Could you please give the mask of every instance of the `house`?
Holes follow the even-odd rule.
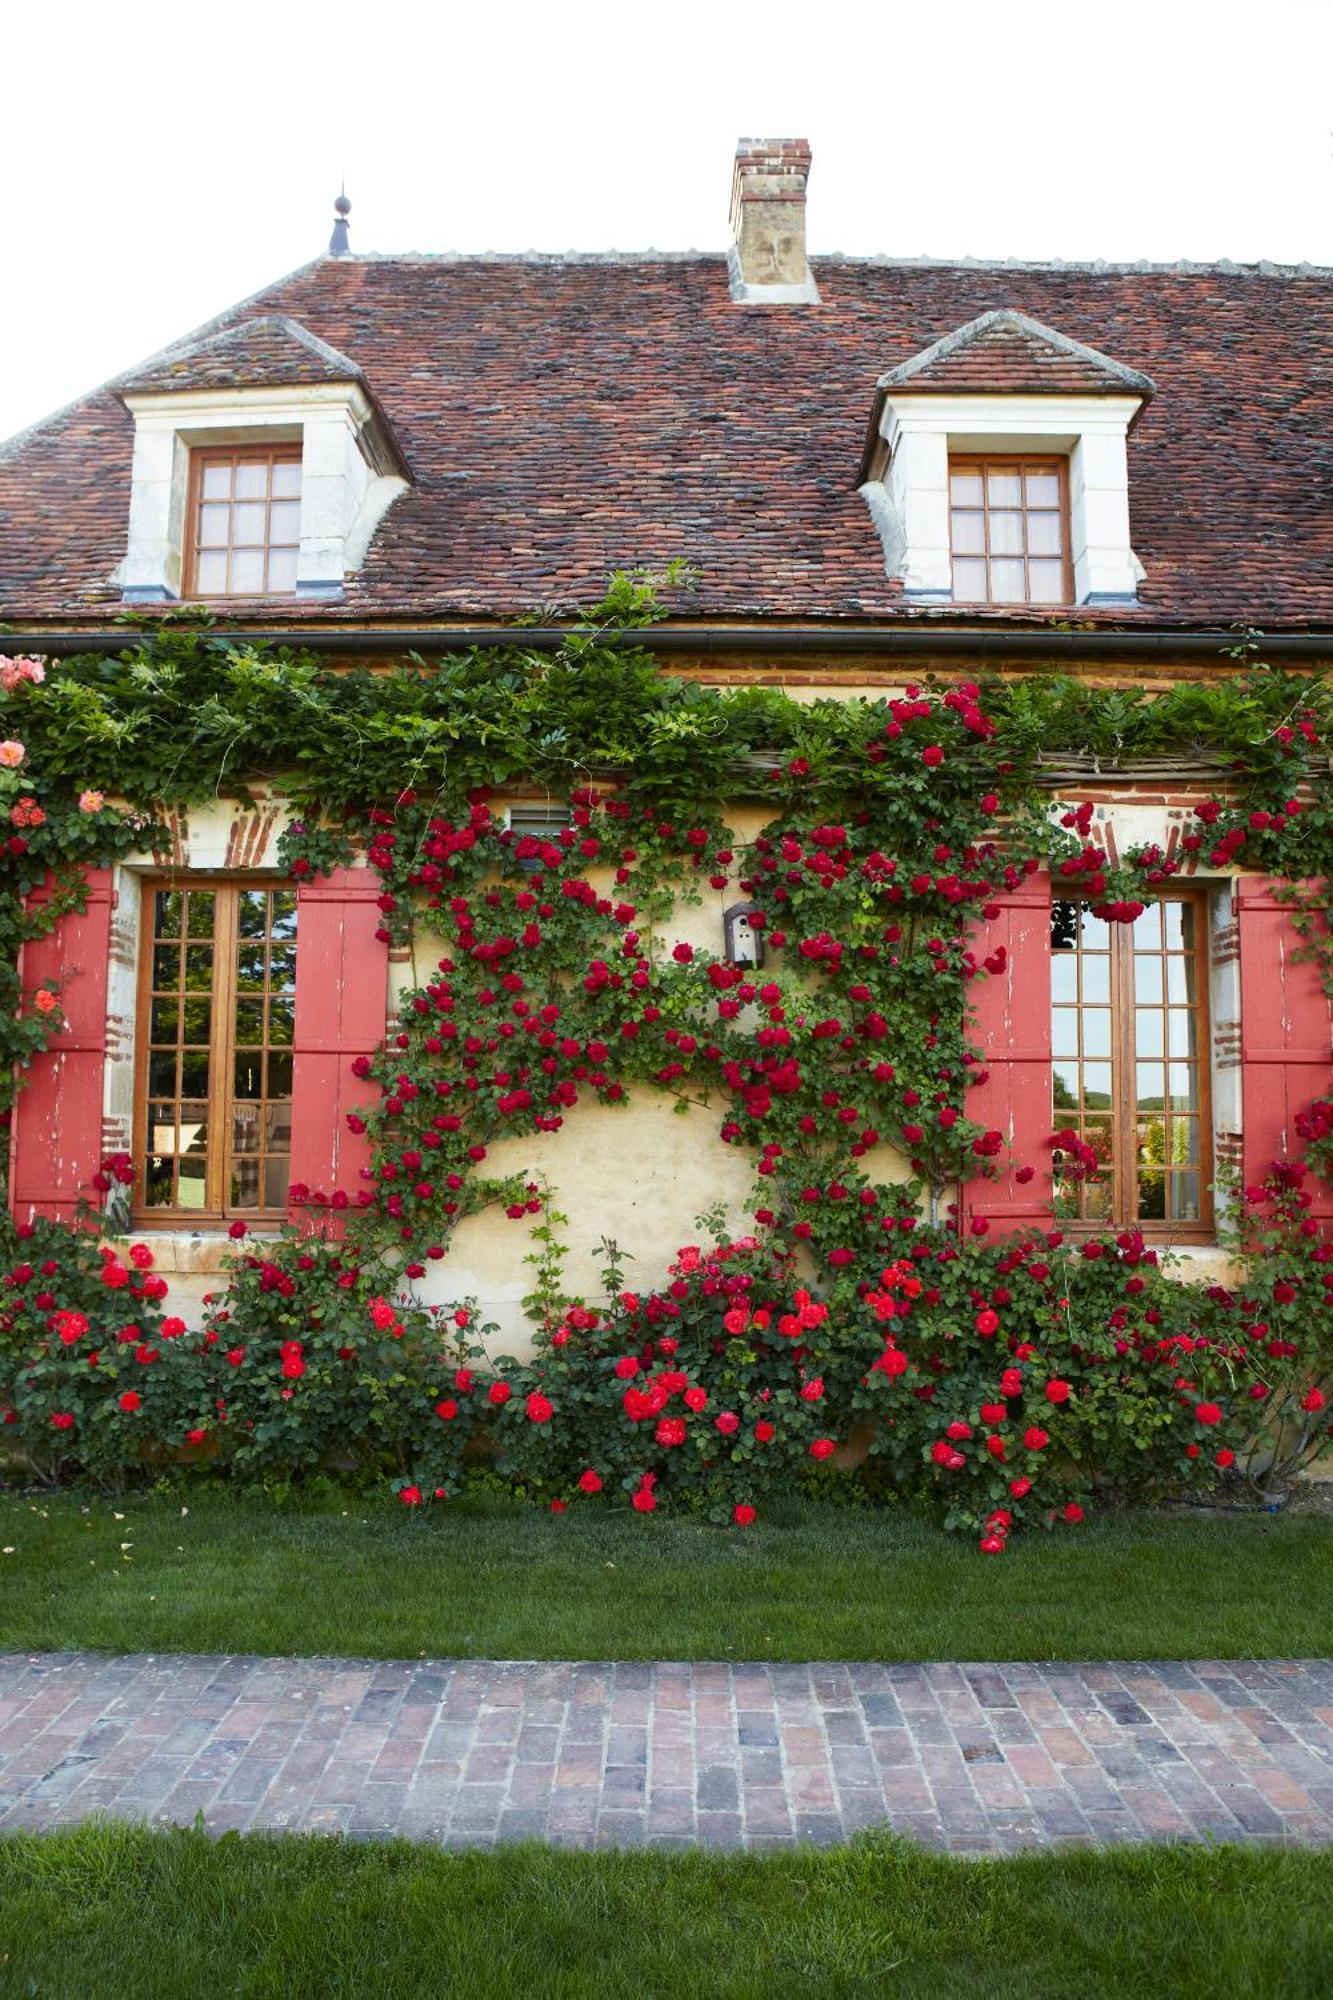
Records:
[[[0,654],[118,651],[128,609],[148,619],[202,602],[236,632],[313,647],[337,663],[511,642],[514,617],[556,606],[527,642],[541,647],[622,567],[682,561],[698,578],[648,640],[668,669],[710,685],[780,686],[801,698],[896,694],[912,679],[1060,669],[1095,683],[1169,689],[1242,671],[1228,653],[1253,629],[1272,665],[1321,669],[1333,662],[1333,272],[1305,266],[1026,264],[806,256],[806,142],[742,140],[734,163],[728,255],[382,256],[352,252],[343,203],[328,252],[0,449]],[[134,1156],[133,1218],[187,1293],[210,1283],[237,1217],[262,1228],[284,1214],[291,1184],[352,1187],[367,1155],[345,1119],[370,1092],[348,1065],[374,1048],[413,967],[380,935],[376,874],[363,864],[295,885],[277,870],[281,785],[252,809],[229,799],[175,821],[173,855],[131,854],[95,876],[86,910],[29,950],[24,984],[62,984],[67,1025],[34,1064],[14,1120],[9,1198],[16,1213],[71,1214],[106,1153]],[[1330,1007],[1272,880],[1193,852],[1134,927],[1087,926],[1043,876],[1016,889],[990,922],[1007,955],[976,1003],[988,1077],[968,1112],[1042,1170],[975,1183],[963,1204],[1005,1228],[1048,1220],[1139,1227],[1215,1268],[1215,1178],[1227,1162],[1251,1175],[1294,1143],[1294,1118],[1330,1088]],[[660,1266],[712,1198],[747,1213],[750,1167],[648,1097],[628,1111],[581,1107],[578,1147],[543,1141],[585,1285],[604,1233]],[[1111,858],[1146,842],[1173,858],[1219,778],[1205,769],[1058,768],[1052,794],[1090,804],[1094,839]],[[484,1213],[459,1226],[449,1280],[512,1319],[526,1283],[504,1222]],[[1099,1185],[1052,1189],[1051,1125],[1074,1125],[1109,1164]],[[679,938],[716,953],[735,881],[678,914]],[[190,1032],[153,996],[191,990],[185,959],[198,960],[213,1012]],[[247,939],[267,967],[261,1013],[231,971]],[[498,803],[543,830],[564,807],[515,789]],[[516,1170],[534,1149],[506,1140]],[[1157,1155],[1137,1128],[1151,1110]]]

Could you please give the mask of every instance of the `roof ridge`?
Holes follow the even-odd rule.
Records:
[[[1147,274],[1333,277],[1333,264],[1258,259],[1158,260],[985,258],[968,255],[954,257],[811,251],[812,264],[932,270],[1066,272],[1100,275]],[[659,250],[651,247],[641,250],[520,250],[357,252],[313,261],[343,264],[583,264],[632,265],[648,263],[727,262],[726,249]]]

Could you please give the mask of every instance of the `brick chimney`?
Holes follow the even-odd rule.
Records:
[[[812,157],[809,141],[799,138],[744,138],[737,142],[731,200],[731,222],[734,240],[729,259],[732,298],[742,302],[767,303],[817,302],[818,294],[806,255],[805,211],[806,189]]]

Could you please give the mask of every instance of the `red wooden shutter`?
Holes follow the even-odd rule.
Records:
[[[961,1189],[961,1208],[965,1227],[978,1216],[988,1219],[991,1235],[1052,1227],[1051,1138],[1052,1123],[1051,990],[1050,959],[1051,886],[1048,874],[1036,873],[991,900],[999,915],[976,926],[970,946],[979,964],[1004,947],[1005,969],[972,982],[970,995],[976,1018],[972,1038],[980,1048],[989,1080],[966,1093],[967,1117],[1002,1133],[1008,1148],[995,1179],[975,1178]],[[1019,1183],[1016,1170],[1032,1167],[1032,1178]]]
[[[47,981],[59,987],[64,1023],[47,1049],[32,1060],[16,1102],[11,1160],[10,1201],[16,1220],[28,1221],[36,1214],[72,1223],[80,1198],[94,1200],[91,1183],[102,1158],[104,1087],[112,895],[110,869],[86,869],[88,892],[85,910],[66,914],[48,936],[24,944],[21,975],[26,996]],[[46,893],[39,890],[32,900],[41,901]]]
[[[1297,1158],[1304,1149],[1293,1121],[1313,1100],[1328,1096],[1333,1086],[1333,1009],[1321,983],[1317,965],[1297,957],[1302,944],[1292,924],[1290,911],[1276,899],[1282,883],[1273,877],[1240,878],[1237,887],[1241,1013],[1243,1179],[1247,1185],[1262,1183],[1274,1158]],[[1308,1185],[1316,1199],[1311,1214],[1333,1220],[1333,1189],[1313,1176]]]
[[[347,1128],[346,1113],[379,1101],[374,1082],[354,1076],[350,1065],[356,1057],[373,1054],[384,1038],[388,997],[388,944],[374,935],[383,921],[376,901],[382,886],[373,869],[335,869],[328,877],[298,887],[296,1008],[294,1038],[291,1183],[328,1195],[344,1192],[352,1205],[363,1184],[359,1170],[369,1162],[369,1142]],[[303,1220],[326,1213],[319,1209],[296,1211]]]

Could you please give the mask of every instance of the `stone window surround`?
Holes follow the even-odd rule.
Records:
[[[1126,435],[1144,400],[1140,396],[940,395],[889,394],[880,415],[878,447],[862,492],[884,544],[888,576],[903,583],[906,597],[915,601],[953,603],[949,510],[949,457],[956,453],[1069,455],[1070,552],[1076,605],[1128,605],[1137,602],[1137,586],[1145,573],[1130,544]]]
[[[123,398],[135,421],[127,554],[115,575],[127,603],[179,601],[184,564],[190,451],[194,447],[252,443],[300,442],[302,450],[301,518],[296,597],[336,601],[344,595],[345,577],[361,567],[375,529],[408,482],[373,401],[359,384],[352,382],[291,387],[128,394]]]

